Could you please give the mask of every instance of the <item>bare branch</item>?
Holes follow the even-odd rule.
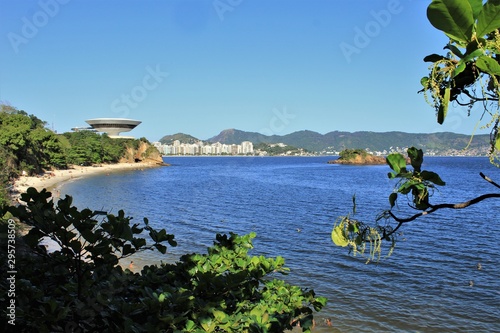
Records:
[[[500,188],[500,185],[495,182],[490,178],[485,175],[481,172],[480,171],[480,176],[487,181],[493,185],[498,188]]]
[[[422,216],[430,214],[440,209],[446,208],[455,209],[462,209],[478,203],[486,199],[491,198],[500,198],[500,193],[488,193],[490,194],[485,194],[465,202],[453,204],[443,203],[445,204],[431,205],[430,209],[426,210],[407,218],[399,218],[392,213],[392,211],[388,211],[389,215],[396,221],[400,223],[405,223],[410,222]]]
[[[480,98],[469,93],[469,91],[465,89],[462,89],[461,92],[462,92],[470,98],[471,98],[471,102],[469,103],[474,103],[480,101],[497,101],[499,100],[498,97],[484,98]]]

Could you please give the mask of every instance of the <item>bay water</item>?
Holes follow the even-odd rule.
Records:
[[[352,214],[354,194],[356,198],[356,219],[374,223],[377,214],[389,207],[388,197],[397,182],[387,178],[388,166],[354,166],[327,164],[334,157],[169,157],[163,159],[172,166],[135,171],[127,171],[89,177],[64,184],[60,193],[72,195],[76,206],[115,213],[122,209],[137,222],[146,216],[154,228],[164,228],[175,236],[179,246],[168,249],[166,256],[148,251],[134,258],[135,264],[149,264],[174,260],[184,253],[204,252],[213,242],[217,233],[257,233],[251,255],[284,256],[291,271],[284,279],[328,298],[328,306],[315,315],[319,332],[500,332],[500,199],[489,199],[463,210],[441,210],[407,224],[402,228],[393,254],[366,265],[366,258],[351,255],[346,248],[334,246],[329,235],[338,216]],[[491,165],[486,157],[426,157],[422,168],[437,172],[447,184],[433,192],[432,203],[453,203],[465,201],[485,193],[500,192],[478,175],[480,171],[500,183],[500,170]],[[395,212],[402,217],[416,213],[402,197]],[[332,327],[323,324],[331,318]]]

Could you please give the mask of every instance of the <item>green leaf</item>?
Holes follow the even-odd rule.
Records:
[[[226,313],[225,313],[222,311],[214,309],[212,312],[216,320],[220,323],[225,321],[227,317]]]
[[[195,329],[196,325],[192,320],[187,320],[185,327],[185,330],[189,332]]]
[[[483,56],[479,58],[478,58],[476,62],[476,66],[482,71],[491,75],[500,75],[500,64],[495,60],[494,59],[487,56]]]
[[[349,223],[348,227],[348,231],[351,232],[355,233],[359,232],[359,230],[358,223]]]
[[[436,62],[447,58],[441,55],[436,54],[432,54],[427,56],[423,59],[424,61],[425,62]]]
[[[390,194],[389,199],[390,205],[392,209],[395,205],[397,198],[397,193],[394,192]]]
[[[406,173],[406,160],[404,156],[398,153],[394,153],[387,156],[386,161],[390,168],[396,172],[396,174],[400,174],[402,171]]]
[[[338,225],[332,230],[331,237],[335,245],[339,246],[344,247],[348,245],[348,240],[344,232],[344,223],[341,223]]]
[[[450,97],[450,89],[448,86],[445,90],[445,92],[443,98],[439,107],[438,114],[438,118],[437,120],[439,124],[443,124],[445,118],[447,114]]]
[[[467,62],[471,60],[476,57],[478,57],[484,54],[484,51],[481,49],[477,49],[477,44],[475,43],[471,43],[468,45],[472,45],[471,48],[473,48],[475,44],[476,48],[473,52],[467,53],[471,50],[468,50],[464,58],[463,57],[463,62]]]
[[[468,1],[460,0],[435,0],[427,7],[427,16],[431,24],[437,29],[442,31],[452,38],[458,41],[467,42],[471,40],[474,24],[474,14],[471,6]]]
[[[476,33],[479,38],[499,28],[500,26],[500,0],[489,0],[484,6],[482,10],[479,14],[477,18],[477,26]]]
[[[445,49],[449,49],[452,53],[460,58],[463,58],[463,54],[462,53],[455,45],[451,44],[447,44],[444,48]]]
[[[415,171],[420,172],[422,163],[423,163],[423,151],[414,147],[410,147],[407,151],[409,157],[411,162],[411,164]]]
[[[468,0],[471,6],[473,13],[473,18],[477,20],[479,13],[482,11],[483,7],[483,0]]]
[[[160,253],[165,254],[167,249],[166,246],[165,246],[161,244],[158,243],[153,245]]]
[[[466,63],[462,61],[460,61],[457,66],[453,72],[452,76],[451,77],[453,78],[457,76],[459,74],[464,71],[466,67]]]
[[[440,186],[444,186],[445,184],[445,183],[440,177],[437,173],[423,170],[421,173],[421,176],[424,180],[429,181],[435,184]]]

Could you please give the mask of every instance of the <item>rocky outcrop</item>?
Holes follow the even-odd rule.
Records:
[[[152,164],[168,166],[169,164],[163,162],[162,157],[160,153],[155,147],[148,143],[141,140],[137,148],[131,147],[127,147],[125,155],[120,161],[120,163],[126,163],[143,162]]]
[[[327,162],[330,164],[344,164],[363,165],[381,165],[386,164],[386,160],[385,157],[369,155],[364,157],[358,155],[357,157],[347,160],[343,159],[339,159]]]
[[[336,160],[328,161],[329,164],[338,164],[359,165],[381,165],[386,164],[386,158],[381,156],[377,156],[366,153],[355,153],[348,156],[341,156]]]

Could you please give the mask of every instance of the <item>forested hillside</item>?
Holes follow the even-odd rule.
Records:
[[[334,131],[324,134],[306,130],[294,132],[286,135],[276,135],[268,136],[253,132],[247,132],[234,129],[228,129],[209,139],[208,142],[218,142],[228,144],[238,144],[244,141],[251,141],[255,145],[259,143],[282,143],[307,150],[312,152],[341,151],[345,149],[366,148],[372,151],[389,151],[391,147],[409,147],[414,146],[421,149],[427,153],[446,154],[464,150],[467,146],[469,153],[477,155],[486,155],[490,147],[490,135],[477,135],[473,136],[448,132],[430,133],[380,132],[363,131],[355,132]]]
[[[36,174],[53,169],[64,169],[71,165],[88,165],[104,163],[115,163],[123,160],[132,161],[149,157],[158,158],[160,153],[145,139],[111,139],[105,134],[101,135],[90,131],[72,132],[58,134],[46,128],[46,122],[26,112],[7,105],[0,105],[0,184],[0,206],[6,201],[8,182],[16,178],[24,172],[28,175]],[[134,153],[140,151],[140,156]]]

